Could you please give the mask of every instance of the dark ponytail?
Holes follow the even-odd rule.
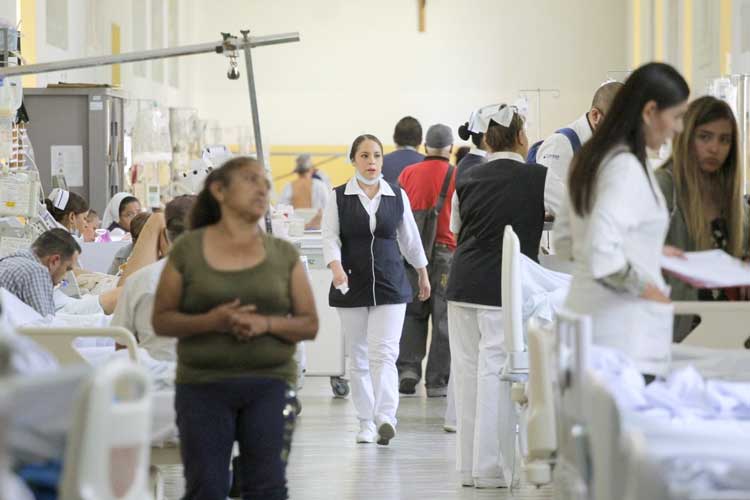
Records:
[[[212,184],[219,183],[225,187],[230,185],[233,173],[241,168],[246,166],[259,165],[259,163],[256,159],[249,157],[236,157],[227,161],[220,167],[211,171],[204,181],[204,187],[199,193],[189,215],[189,225],[190,229],[197,229],[218,223],[221,219],[221,208],[218,202],[211,193],[210,188]]]
[[[469,127],[469,123],[467,122],[458,127],[458,135],[463,141],[471,140],[474,145],[480,149],[483,136],[482,133],[471,132],[468,127]]]
[[[44,200],[47,210],[57,222],[62,223],[67,216],[72,213],[78,215],[89,211],[89,206],[85,199],[79,195],[73,192],[69,192],[69,198],[65,208],[61,210],[54,206],[53,202],[48,199]]]

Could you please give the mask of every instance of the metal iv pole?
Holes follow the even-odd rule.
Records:
[[[254,72],[252,64],[251,49],[257,47],[296,42],[300,41],[300,35],[296,32],[262,36],[249,36],[249,30],[242,30],[242,39],[225,33],[223,39],[217,42],[211,42],[170,48],[156,49],[120,54],[82,58],[63,61],[0,68],[0,78],[35,74],[135,62],[145,61],[214,52],[219,54],[223,54],[230,58],[230,71],[227,75],[232,79],[239,79],[239,74],[236,70],[236,55],[239,50],[244,51],[247,70],[247,75],[257,158],[269,173],[271,168],[265,164],[264,152],[262,143]]]

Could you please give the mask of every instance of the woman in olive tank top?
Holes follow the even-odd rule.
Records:
[[[318,322],[312,292],[297,251],[291,244],[263,233],[257,224],[267,211],[269,186],[262,164],[253,159],[241,157],[230,160],[209,175],[191,213],[189,232],[176,241],[161,277],[154,304],[153,326],[157,334],[178,338],[178,358],[175,403],[186,485],[185,499],[194,500],[227,498],[229,486],[228,470],[234,441],[240,443],[239,480],[242,498],[287,499],[285,470],[294,424],[291,386],[296,382],[295,343],[316,337]]]

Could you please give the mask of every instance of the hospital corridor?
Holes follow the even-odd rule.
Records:
[[[0,500],[750,500],[750,0],[0,0]]]
[[[404,437],[384,454],[375,448],[360,450],[348,436],[356,431],[356,426],[350,422],[354,414],[343,399],[330,399],[328,384],[313,380],[306,389],[304,417],[300,416],[294,442],[294,454],[287,469],[291,498],[351,498],[364,500],[387,498],[417,498],[421,496],[438,499],[501,499],[546,500],[553,498],[550,486],[539,488],[520,484],[511,492],[507,490],[480,490],[456,487],[461,478],[454,467],[455,435],[442,430],[445,399],[414,397],[403,398],[400,405],[400,428]],[[328,471],[339,471],[340,477],[333,478]]]

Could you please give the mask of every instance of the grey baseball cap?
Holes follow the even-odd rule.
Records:
[[[299,173],[303,173],[309,171],[313,166],[312,159],[310,154],[305,153],[300,155],[296,158],[296,164],[294,172]]]
[[[453,145],[453,137],[452,130],[449,126],[442,124],[436,124],[429,127],[425,139],[425,145],[430,148],[441,149]]]

